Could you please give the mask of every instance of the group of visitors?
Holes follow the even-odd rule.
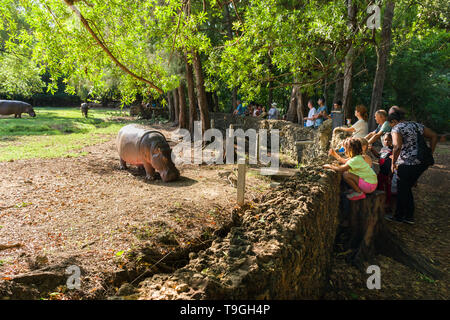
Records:
[[[375,114],[375,120],[378,126],[373,132],[368,133],[367,116],[367,109],[361,105],[357,105],[354,115],[359,119],[353,126],[349,127],[340,126],[335,129],[349,132],[353,134],[343,142],[343,156],[335,150],[330,150],[329,154],[338,161],[340,165],[327,164],[323,167],[344,173],[342,178],[350,188],[346,195],[349,200],[357,200],[362,199],[377,189],[385,191],[386,195],[386,205],[389,212],[391,207],[392,195],[396,195],[396,209],[394,214],[389,213],[384,217],[390,221],[404,222],[410,224],[414,224],[414,202],[412,189],[423,172],[430,166],[434,164],[433,155],[438,139],[437,134],[430,129],[418,123],[406,120],[404,110],[396,106],[391,107],[388,114],[385,110],[378,110]],[[368,150],[378,159],[379,171],[376,175],[371,157],[367,154]],[[382,147],[378,152],[372,145],[381,138]],[[426,144],[425,139],[430,140],[430,147]]]
[[[307,105],[309,109],[308,116],[303,118],[305,122],[304,126],[306,127],[310,127],[317,128],[326,120],[330,118],[330,115],[327,114],[327,107],[326,107],[324,98],[319,98],[317,102],[318,103],[318,107],[317,109],[314,107],[313,100],[309,100]]]
[[[268,113],[265,107],[259,104],[251,103],[247,106],[243,104],[239,99],[237,102],[237,107],[232,114],[242,116],[250,116],[262,118],[267,119],[280,119],[280,113],[277,107],[277,103],[273,102],[270,107]]]

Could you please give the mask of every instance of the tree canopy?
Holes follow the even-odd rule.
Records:
[[[184,64],[194,64],[197,56],[205,90],[218,96],[220,109],[228,112],[231,107],[230,93],[234,88],[242,99],[264,103],[274,100],[286,111],[292,87],[296,85],[306,97],[326,96],[329,107],[332,103],[332,97],[338,95],[344,72],[350,58],[352,65],[352,105],[361,102],[369,106],[372,98],[372,86],[377,67],[377,50],[382,44],[382,29],[369,29],[366,23],[371,14],[366,10],[374,1],[212,0],[115,0],[111,1],[89,0],[0,0],[0,95],[8,97],[15,95],[29,97],[45,88],[46,92],[56,92],[59,84],[63,83],[65,92],[82,97],[110,97],[128,104],[137,98],[160,97],[178,87],[187,77]],[[395,11],[392,21],[392,35],[388,55],[381,107],[386,108],[393,104],[401,105],[411,112],[411,117],[418,117],[443,130],[448,129],[448,117],[441,111],[448,102],[448,17],[449,9],[448,2],[443,0],[395,1]],[[386,1],[379,1],[381,19],[385,14]],[[349,7],[354,8],[355,16],[349,16]]]

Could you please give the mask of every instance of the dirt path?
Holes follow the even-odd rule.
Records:
[[[326,298],[333,299],[450,299],[450,272],[450,190],[449,186],[450,176],[450,143],[438,144],[435,156],[436,164],[425,172],[419,179],[418,186],[414,188],[414,194],[416,207],[415,220],[415,225],[388,223],[389,228],[401,238],[406,243],[408,247],[431,259],[436,262],[436,267],[445,274],[444,278],[436,281],[418,273],[391,259],[383,256],[378,256],[373,263],[381,267],[381,290],[368,290],[366,286],[367,274],[362,274],[344,261],[344,256],[335,256],[330,282],[330,291],[326,294]]]
[[[0,163],[0,244],[19,244],[23,246],[0,251],[0,277],[5,278],[47,265],[55,264],[68,257],[76,257],[84,269],[93,274],[120,269],[119,255],[143,243],[158,240],[163,235],[176,246],[189,246],[207,232],[211,232],[230,220],[231,209],[236,203],[236,189],[217,173],[232,170],[233,166],[208,166],[184,165],[179,167],[182,177],[178,182],[164,183],[160,180],[148,183],[135,167],[125,171],[120,170],[114,136],[107,142],[86,148],[88,156],[76,158],[36,159]],[[251,198],[261,181],[250,176],[247,196]],[[167,137],[171,132],[163,130]],[[252,180],[256,185],[252,190]]]

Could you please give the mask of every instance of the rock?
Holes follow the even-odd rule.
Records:
[[[126,296],[134,294],[137,291],[135,287],[128,283],[123,283],[125,284],[122,284],[117,293],[118,296]]]
[[[192,260],[196,258],[197,257],[197,253],[193,252],[190,252],[189,255],[189,259]]]
[[[183,283],[184,284],[181,284],[177,286],[176,286],[175,290],[179,293],[188,291],[189,290],[189,286],[187,284]]]

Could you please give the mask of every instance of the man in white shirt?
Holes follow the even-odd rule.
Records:
[[[309,100],[308,103],[308,108],[310,109],[308,115],[308,117],[304,117],[304,120],[306,120],[306,127],[313,127],[315,122],[315,117],[316,110],[313,105],[313,101],[311,100]]]

